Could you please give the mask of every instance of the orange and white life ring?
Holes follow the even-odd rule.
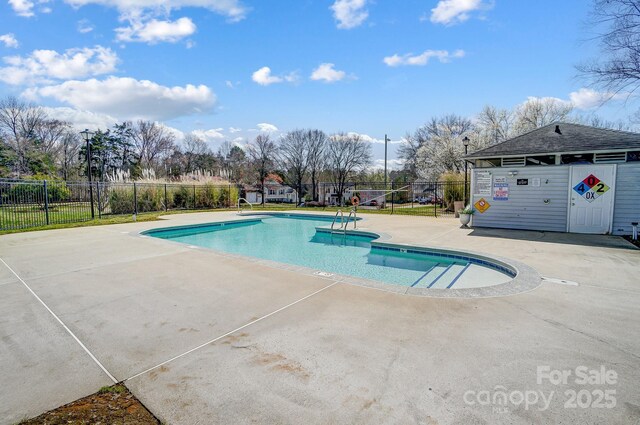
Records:
[[[359,197],[353,195],[351,199],[352,205],[357,206],[359,205],[360,201]]]

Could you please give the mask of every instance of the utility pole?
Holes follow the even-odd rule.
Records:
[[[384,148],[385,146],[384,153],[384,189],[386,192],[387,188],[387,146],[389,139],[385,133],[384,144]]]

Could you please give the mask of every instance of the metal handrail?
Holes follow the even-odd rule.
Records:
[[[237,202],[237,206],[238,212],[241,212],[240,204],[242,200],[243,201],[250,206],[250,209],[253,210],[253,204],[249,202],[246,198],[239,198]]]
[[[344,232],[346,233],[349,222],[352,214],[353,214],[354,220],[354,231],[357,227],[357,214],[355,208],[353,208],[349,213],[346,222],[344,226]]]
[[[339,209],[336,213],[333,220],[331,227],[331,230],[333,230],[334,226],[338,216],[339,213],[341,217],[340,225],[341,230],[342,229],[344,222],[344,217],[343,213],[341,209]]]

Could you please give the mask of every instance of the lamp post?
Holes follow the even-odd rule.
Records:
[[[87,129],[79,133],[82,135],[82,136],[86,143],[87,168],[87,172],[89,184],[90,201],[91,209],[91,218],[95,219],[94,206],[93,187],[92,183],[91,162],[91,148],[90,141],[95,133]]]
[[[468,166],[466,158],[464,160],[464,174],[465,172],[464,179],[464,201],[465,207],[467,204],[467,195],[468,197],[467,190],[468,170]],[[464,150],[465,158],[468,152],[468,147],[470,140],[466,135],[463,139]]]

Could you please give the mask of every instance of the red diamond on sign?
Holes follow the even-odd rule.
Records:
[[[588,186],[590,188],[594,187],[594,186],[600,182],[600,180],[592,174],[589,175],[589,176],[585,178],[582,182]]]

